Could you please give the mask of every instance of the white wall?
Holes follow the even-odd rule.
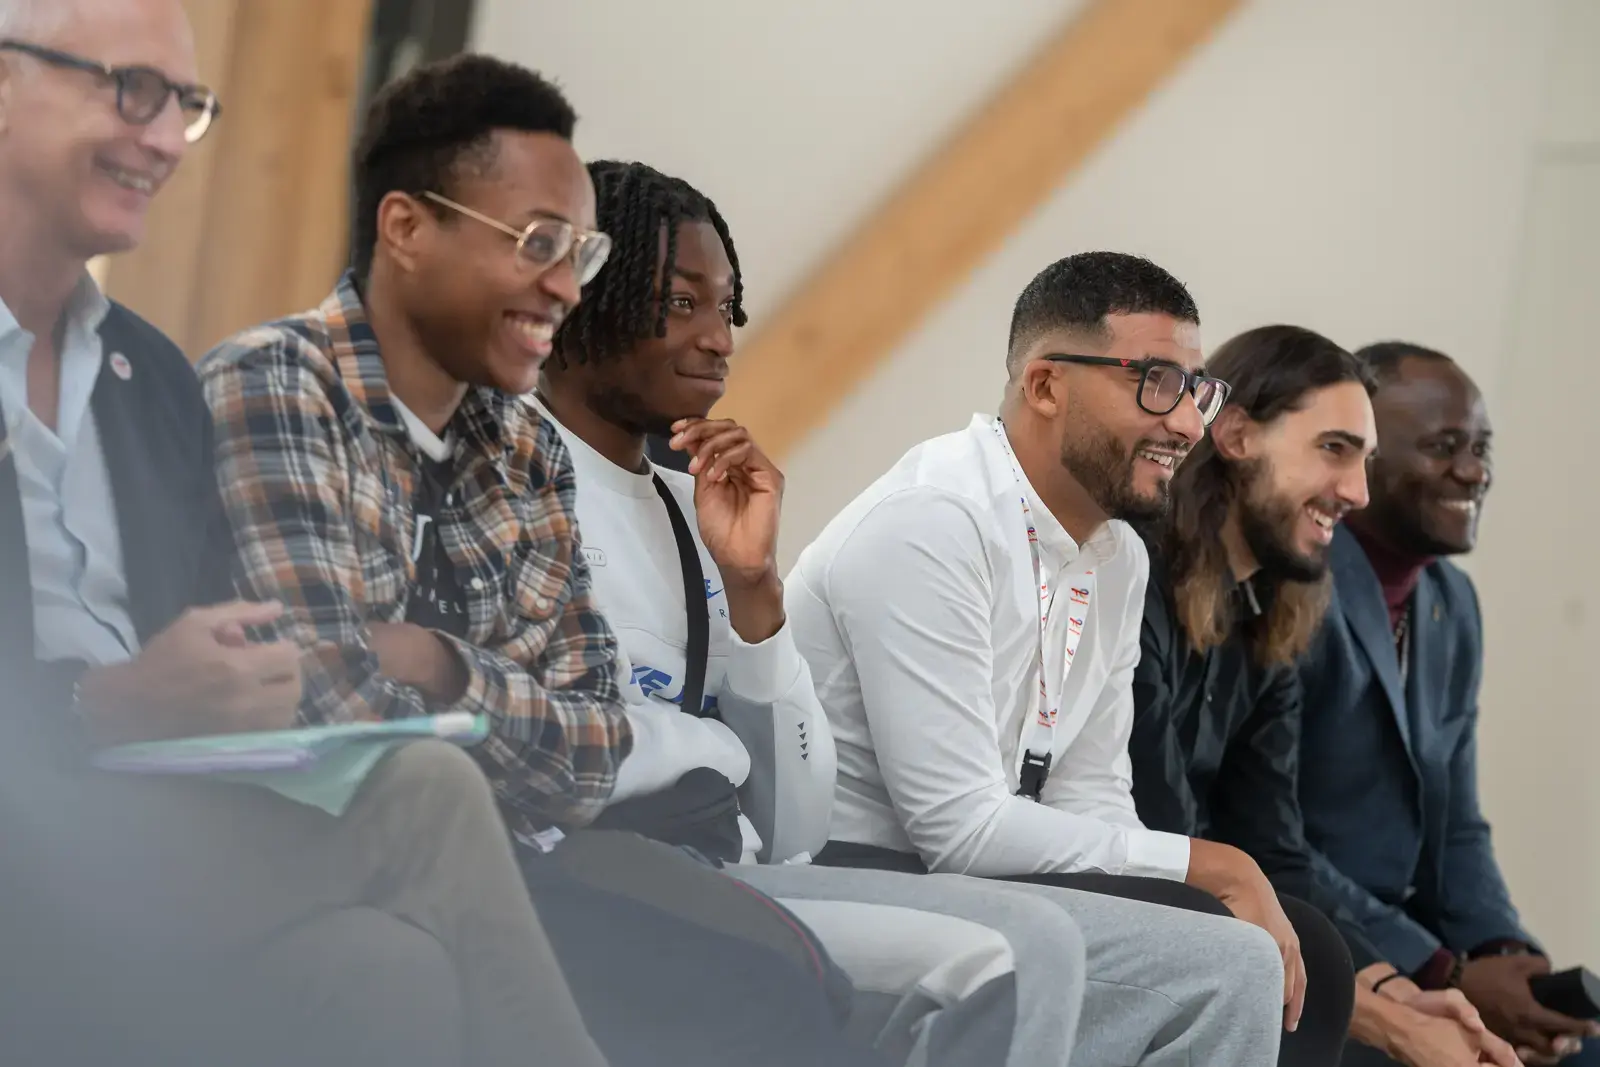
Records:
[[[1484,546],[1470,564],[1490,608],[1482,758],[1484,795],[1516,895],[1533,927],[1568,958],[1600,959],[1600,719],[1586,671],[1553,666],[1581,653],[1583,620],[1600,620],[1600,556],[1590,551],[1594,511],[1573,511],[1593,483],[1582,439],[1591,405],[1546,408],[1546,389],[1584,388],[1593,341],[1577,333],[1580,311],[1600,302],[1600,264],[1577,233],[1600,205],[1600,166],[1568,163],[1600,138],[1600,0],[1254,0],[785,462],[788,478],[783,553],[788,561],[844,502],[918,439],[957,427],[998,400],[1010,302],[1037,269],[1070,252],[1104,247],[1147,254],[1186,280],[1199,301],[1209,346],[1269,320],[1307,324],[1350,346],[1396,335],[1446,349],[1480,379],[1499,423],[1503,476],[1487,510]],[[554,4],[481,0],[477,44],[559,76],[579,106],[584,154],[637,157],[694,181],[722,205],[738,241],[756,323],[971,110],[1080,5],[1051,0],[1006,0],[975,18],[962,0],[820,0],[805,4],[696,0],[670,7],[646,0]],[[1538,571],[1562,596],[1530,599],[1523,584],[1530,545],[1566,548],[1567,562]],[[1539,540],[1526,532],[1549,507],[1573,517]]]
[[[988,6],[977,20],[966,0],[691,0],[669,5],[651,0],[479,0],[473,46],[520,61],[558,79],[579,109],[578,147],[587,158],[635,158],[693,182],[716,201],[734,230],[754,318],[773,306],[946,135],[955,117],[980,104],[1082,0],[1009,0]]]
[[[1586,384],[1595,365],[1594,320],[1600,305],[1600,49],[1600,2],[1564,0],[1559,9],[1538,143],[1527,156],[1528,177],[1505,342],[1486,388],[1497,425],[1497,486],[1486,509],[1483,542],[1471,562],[1485,610],[1487,655],[1480,744],[1480,776],[1487,805],[1498,822],[1498,849],[1516,898],[1534,928],[1565,939],[1551,947],[1562,961],[1600,967],[1600,708],[1592,659],[1600,611],[1600,557],[1593,549],[1600,511],[1587,461],[1595,407]]]
[[[1350,346],[1393,335],[1414,336],[1451,351],[1475,372],[1491,366],[1503,338],[1548,30],[1540,4],[1516,0],[1464,3],[1459,0],[1260,0],[1249,6],[1002,249],[789,462],[788,551],[795,551],[845,501],[914,440],[959,424],[979,404],[987,411],[999,398],[1007,323],[1014,296],[1040,267],[1069,252],[1102,247],[1146,254],[1184,279],[1196,296],[1210,347],[1251,326],[1282,320],[1316,328]]]

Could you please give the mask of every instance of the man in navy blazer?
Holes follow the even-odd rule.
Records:
[[[1442,558],[1472,549],[1482,503],[1491,481],[1490,426],[1482,398],[1472,380],[1447,356],[1415,345],[1389,342],[1361,350],[1380,382],[1374,405],[1380,447],[1369,472],[1370,506],[1348,517],[1333,542],[1334,597],[1326,623],[1301,669],[1304,694],[1299,790],[1308,838],[1315,851],[1316,877],[1330,888],[1385,957],[1425,989],[1460,988],[1495,1032],[1514,1044],[1526,1061],[1600,1063],[1594,1043],[1578,1052],[1592,1025],[1542,1009],[1529,992],[1528,978],[1550,971],[1550,964],[1518,918],[1495,858],[1477,794],[1476,733],[1482,658],[1482,618],[1474,586],[1466,574]]]

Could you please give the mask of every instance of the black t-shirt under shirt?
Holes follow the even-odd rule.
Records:
[[[407,603],[406,622],[464,639],[467,629],[466,607],[459,575],[439,533],[439,523],[448,507],[447,498],[455,471],[453,456],[438,462],[424,455],[419,457],[421,472],[414,502],[414,531],[412,546],[415,576]]]

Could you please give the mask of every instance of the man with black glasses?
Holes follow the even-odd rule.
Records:
[[[1162,513],[1173,471],[1226,401],[1228,387],[1202,372],[1197,309],[1183,285],[1149,261],[1112,252],[1067,257],[1038,274],[1016,302],[1007,357],[1008,382],[999,416],[977,415],[965,430],[921,443],[843,511],[805,551],[785,584],[787,613],[835,735],[839,768],[831,841],[818,861],[1025,880],[1062,902],[1085,933],[1090,983],[1075,1062],[1265,1064],[1277,1059],[1277,1011],[1291,1029],[1298,1024],[1304,982],[1297,940],[1267,880],[1248,856],[1228,846],[1145,829],[1134,814],[1127,747],[1148,562],[1143,545],[1124,521]]]

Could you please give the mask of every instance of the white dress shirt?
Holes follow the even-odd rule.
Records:
[[[70,301],[60,360],[59,404],[53,431],[28,408],[27,363],[35,336],[22,328],[10,310],[0,301],[0,411],[4,412],[7,446],[16,470],[27,542],[35,625],[35,656],[42,661],[79,660],[98,666],[127,660],[140,649],[130,612],[117,515],[91,400],[104,357],[98,330],[111,304],[86,274]]]
[[[1039,604],[1017,478],[991,416],[976,416],[967,429],[919,444],[841,512],[803,553],[785,585],[788,615],[833,729],[840,767],[831,839],[918,853],[931,870],[985,876],[1087,871],[1183,879],[1188,868],[1189,839],[1143,828],[1134,811],[1127,746],[1133,715],[1131,678],[1138,661],[1148,559],[1139,537],[1124,522],[1110,522],[1081,548],[1024,483],[1041,547],[1041,561],[1053,591],[1090,568],[1095,572],[1094,590],[1072,669],[1064,670],[1067,611],[1051,611],[1044,658],[1066,674],[1051,746],[1053,765],[1039,803],[1017,795],[1024,729],[1039,705]]]

